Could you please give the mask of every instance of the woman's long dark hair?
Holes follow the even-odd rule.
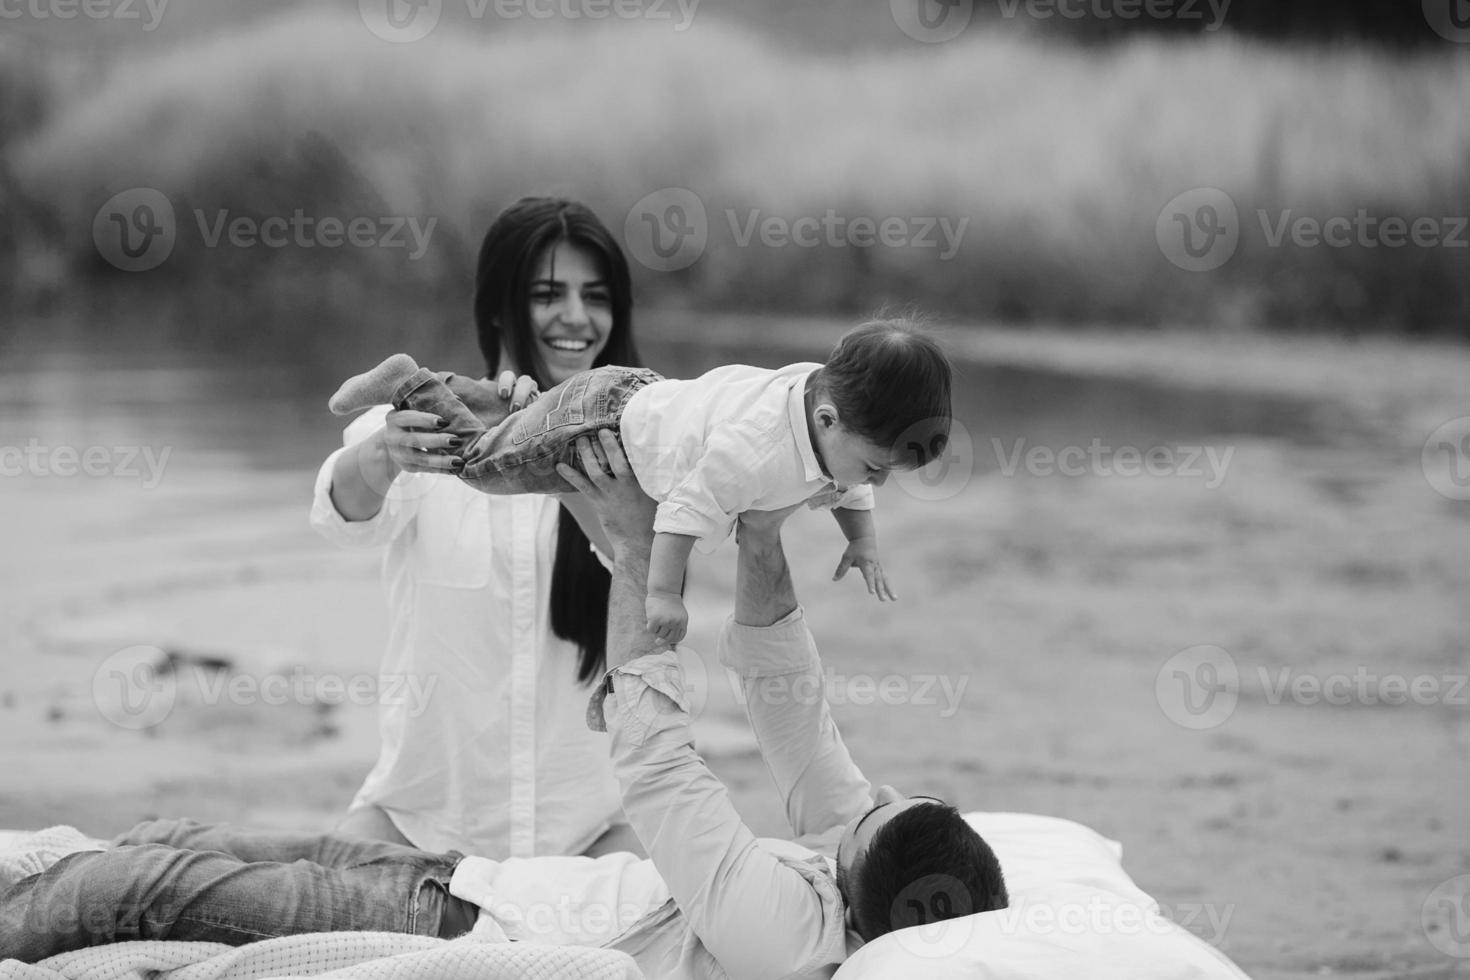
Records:
[[[477,265],[474,313],[479,344],[491,378],[499,373],[502,347],[512,363],[535,379],[543,391],[552,385],[530,321],[531,284],[546,249],[564,243],[579,245],[599,257],[611,300],[612,324],[608,340],[593,365],[642,366],[632,335],[632,296],[630,271],[624,253],[604,224],[583,204],[562,199],[526,197],[499,214],[482,242]],[[591,551],[588,539],[567,509],[561,507],[550,595],[551,626],[557,637],[576,643],[581,651],[577,679],[584,684],[597,679],[604,671],[610,575]]]

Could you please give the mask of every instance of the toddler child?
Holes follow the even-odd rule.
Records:
[[[748,510],[778,510],[802,502],[831,507],[848,543],[833,579],[856,565],[879,600],[895,598],[878,559],[871,485],[882,485],[891,470],[922,466],[943,451],[951,419],[949,362],[934,341],[902,320],[881,320],[854,329],[839,341],[825,364],[799,363],[772,370],[740,365],[723,366],[692,380],[665,379],[651,370],[608,366],[575,375],[511,414],[495,383],[426,370],[405,354],[395,354],[370,371],[347,380],[328,404],[339,415],[382,403],[439,415],[460,441],[458,477],[483,492],[495,494],[574,492],[555,469],[559,462],[583,469],[573,443],[604,428],[614,429],[642,489],[658,502],[647,586],[648,628],[671,644],[683,639],[687,622],[681,587],[691,549],[712,550],[730,533],[739,514]]]

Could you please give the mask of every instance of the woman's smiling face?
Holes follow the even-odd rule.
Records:
[[[588,370],[606,345],[613,326],[611,292],[597,254],[575,243],[559,242],[546,249],[539,261],[529,289],[530,318],[532,329],[552,385],[559,384],[577,373]]]

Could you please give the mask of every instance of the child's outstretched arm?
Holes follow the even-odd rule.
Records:
[[[856,566],[863,575],[869,592],[883,601],[896,600],[897,596],[889,585],[879,560],[875,525],[872,511],[838,507],[833,509],[833,514],[849,543],[840,560],[833,577],[834,581],[841,579],[851,567]]]
[[[687,563],[696,538],[690,535],[667,532],[656,532],[652,545],[647,583],[646,613],[648,631],[671,644],[679,643],[686,635],[688,616],[681,595]]]

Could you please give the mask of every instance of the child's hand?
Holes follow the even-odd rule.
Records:
[[[688,617],[683,601],[679,596],[667,593],[650,593],[646,600],[647,628],[654,635],[672,645],[682,641],[686,633]]]
[[[841,579],[851,567],[857,566],[865,580],[869,593],[877,596],[880,601],[896,600],[897,596],[888,584],[878,558],[876,537],[859,537],[849,542],[833,576],[834,581]]]

